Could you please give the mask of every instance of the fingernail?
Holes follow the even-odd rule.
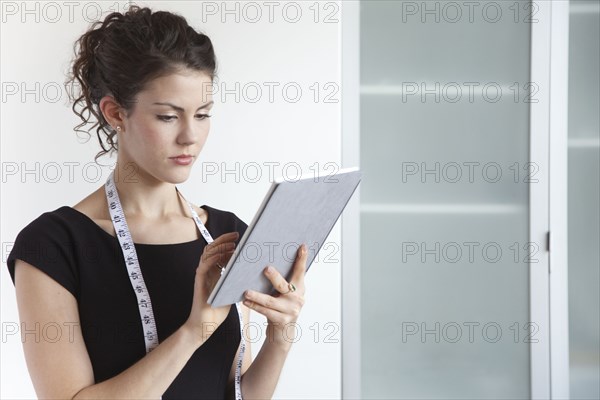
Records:
[[[250,298],[252,296],[252,292],[249,290],[247,290],[244,294],[244,295],[246,298]]]
[[[267,274],[271,274],[274,273],[274,268],[270,266],[267,266],[266,269],[265,273],[266,272]]]
[[[302,244],[301,253],[302,257],[303,256],[306,254],[307,250],[307,248],[305,244]]]

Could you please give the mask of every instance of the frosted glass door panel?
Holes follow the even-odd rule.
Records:
[[[600,288],[600,252],[598,244],[600,240],[600,76],[600,1],[571,1],[570,6],[569,75],[569,111],[568,196],[569,318],[570,379],[570,394],[572,399],[600,399]]]
[[[366,213],[362,218],[363,249],[373,249],[362,258],[362,371],[363,398],[426,398],[455,399],[474,398],[527,398],[529,391],[529,367],[527,319],[528,283],[522,276],[528,267],[522,258],[519,263],[512,260],[513,254],[504,254],[498,262],[496,248],[507,249],[513,245],[515,226],[521,225],[524,218],[522,213],[499,214],[484,216],[473,214],[408,214]],[[463,243],[478,242],[484,245],[474,245],[472,259]],[[423,246],[423,242],[431,251],[428,255]]]
[[[461,2],[362,1],[361,6],[361,166],[363,173],[361,196],[361,315],[362,397],[406,399],[530,398],[530,385],[530,336],[529,297],[529,269],[541,249],[528,242],[529,187],[535,179],[536,165],[529,165],[529,100],[535,96],[536,87],[530,83],[530,23],[526,21],[532,11],[530,2],[471,2],[471,10]]]
[[[361,1],[361,27],[367,29],[361,36],[361,54],[362,85],[397,84],[417,79],[435,78],[439,83],[459,82],[494,82],[511,84],[515,82],[515,70],[529,70],[529,40],[524,36],[529,34],[529,19],[535,19],[535,5],[532,12],[531,3],[526,1],[497,2],[489,1],[465,2],[425,1],[383,1]]]
[[[569,140],[583,138],[597,139],[600,131],[599,103],[600,79],[600,0],[589,0],[579,1],[571,0],[570,6],[569,59]]]
[[[421,102],[419,98],[403,101],[399,95],[379,95],[364,92],[361,96],[361,116],[363,120],[361,127],[361,155],[365,162],[364,179],[362,183],[361,200],[366,203],[423,203],[465,205],[472,204],[498,204],[507,206],[524,205],[528,198],[527,185],[529,180],[536,178],[537,168],[528,164],[528,147],[526,134],[529,124],[527,105],[508,99],[493,103],[482,101],[472,103],[450,103]]]

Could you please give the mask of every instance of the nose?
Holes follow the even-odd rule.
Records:
[[[199,130],[202,128],[193,125],[195,124],[189,121],[181,125],[181,129],[177,137],[177,143],[181,145],[187,146],[196,143],[200,134]]]

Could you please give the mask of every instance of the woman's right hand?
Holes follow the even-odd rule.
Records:
[[[192,308],[188,319],[184,325],[191,329],[199,340],[200,338],[202,343],[207,340],[210,336],[225,319],[230,309],[230,305],[213,308],[207,302],[209,296],[220,277],[221,269],[217,264],[223,267],[227,264],[234,251],[236,246],[235,242],[239,236],[239,232],[230,232],[222,235],[206,246],[200,259],[199,265],[196,270],[194,288]]]

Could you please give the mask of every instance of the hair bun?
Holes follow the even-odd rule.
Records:
[[[132,109],[137,95],[153,79],[174,72],[182,67],[206,73],[214,80],[216,67],[216,61],[212,43],[207,36],[193,29],[182,15],[165,11],[152,12],[150,8],[131,5],[125,13],[113,12],[107,15],[103,21],[96,21],[74,44],[74,61],[66,85],[77,83],[81,90],[76,96],[67,88],[75,114],[83,121],[73,129],[90,135],[89,131],[95,127],[98,140],[102,150],[96,156],[96,160],[102,155],[118,150],[113,137],[116,133],[111,128],[99,108],[99,103],[102,97],[108,94],[112,94],[116,102],[127,111]],[[79,129],[90,123],[94,124],[86,130]]]

